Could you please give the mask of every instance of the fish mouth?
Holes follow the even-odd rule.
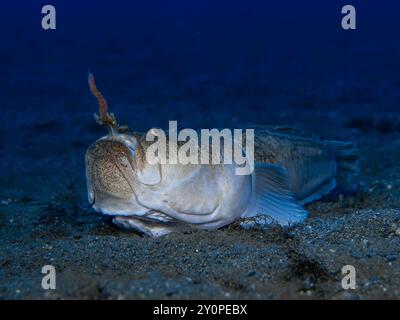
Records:
[[[146,215],[149,211],[149,209],[137,205],[136,202],[131,199],[124,199],[106,195],[106,196],[97,197],[97,201],[90,205],[95,211],[104,215],[113,216],[121,216],[130,217],[128,216],[137,217],[142,217]],[[144,219],[149,220],[153,220],[150,218]]]

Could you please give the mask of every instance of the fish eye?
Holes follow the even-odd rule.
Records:
[[[130,141],[124,140],[126,141],[123,141],[126,147],[134,154],[135,154],[136,150],[136,148],[134,144]]]
[[[133,157],[136,153],[136,141],[132,141],[132,138],[123,136],[121,140],[122,143],[129,149]]]

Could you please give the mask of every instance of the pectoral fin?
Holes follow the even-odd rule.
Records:
[[[288,182],[287,171],[282,167],[270,164],[256,164],[253,176],[253,191],[251,200],[248,208],[242,216],[244,218],[259,216],[268,216],[281,225],[285,226],[304,221],[308,214],[308,212],[298,204],[288,187]]]

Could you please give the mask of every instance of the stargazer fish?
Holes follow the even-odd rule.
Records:
[[[254,171],[248,175],[235,175],[235,164],[150,164],[146,158],[146,150],[150,145],[143,134],[128,131],[123,127],[119,127],[113,114],[107,112],[107,103],[95,85],[93,75],[89,74],[89,84],[91,91],[99,102],[99,114],[95,116],[98,123],[108,127],[109,133],[92,144],[88,149],[85,156],[88,199],[91,206],[100,213],[113,216],[113,223],[117,225],[152,237],[156,237],[187,228],[216,229],[241,220],[244,227],[249,227],[259,217],[271,217],[270,221],[286,226],[304,221],[308,214],[303,205],[321,198],[338,186],[355,191],[356,186],[352,179],[359,171],[358,158],[359,152],[354,142],[346,142],[321,140],[298,129],[289,127],[258,126],[254,128]]]

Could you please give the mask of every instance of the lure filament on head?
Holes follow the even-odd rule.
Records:
[[[106,100],[96,86],[93,74],[89,72],[88,77],[88,82],[91,93],[95,96],[98,102],[99,108],[99,114],[94,115],[97,123],[101,125],[105,125],[109,129],[112,136],[115,136],[116,131],[118,127],[115,117],[113,113],[108,113],[107,110],[108,108]]]

